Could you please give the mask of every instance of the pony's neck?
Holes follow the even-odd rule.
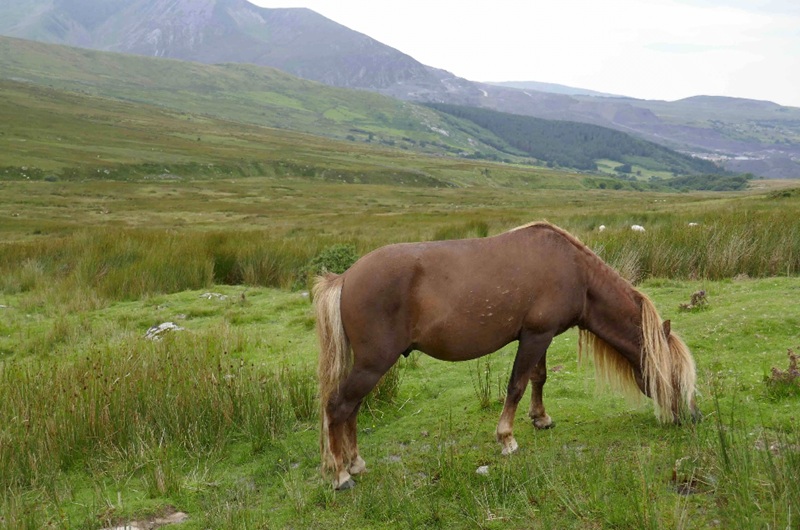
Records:
[[[593,333],[610,345],[629,361],[637,373],[641,368],[641,351],[642,297],[632,286],[598,258],[588,275],[587,298],[579,326]]]

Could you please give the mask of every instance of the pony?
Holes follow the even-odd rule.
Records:
[[[367,469],[357,445],[357,415],[363,399],[397,360],[415,350],[444,361],[465,361],[487,355],[514,341],[519,342],[496,435],[505,456],[519,448],[512,431],[516,409],[530,381],[532,388],[529,416],[537,430],[552,427],[554,422],[545,410],[542,391],[547,377],[546,352],[554,337],[575,326],[579,328],[579,358],[588,354],[594,362],[596,375],[621,391],[651,397],[658,421],[679,423],[700,416],[695,403],[695,363],[687,346],[671,329],[670,321],[662,322],[651,300],[629,283],[572,234],[548,222],[536,222],[487,238],[394,244],[381,247],[362,257],[341,275],[330,273],[317,277],[312,291],[320,350],[318,366],[320,413],[320,447],[323,473],[330,472],[335,490],[347,489],[356,485],[352,477]]]

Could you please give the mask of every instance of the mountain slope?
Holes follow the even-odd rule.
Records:
[[[586,189],[585,175],[509,164],[487,166],[486,162],[436,156],[360,143],[338,141],[323,137],[223,120],[161,107],[100,97],[22,82],[0,80],[0,189],[6,180],[99,180],[161,181],[223,179],[257,176],[370,184],[386,184],[419,187],[465,187],[488,184],[518,188]],[[194,197],[207,207],[217,210],[221,205],[209,197],[203,185],[198,185]],[[264,206],[244,205],[242,210],[230,210],[241,216],[261,215]],[[44,186],[41,191],[57,201],[63,200],[57,187]],[[612,185],[613,179],[596,179]]]
[[[480,108],[440,104],[429,104],[432,108],[469,121],[493,133],[514,149],[552,164],[586,170],[597,170],[597,160],[606,159],[632,164],[639,164],[648,169],[685,174],[717,174],[723,172],[714,163],[675,152],[655,143],[645,141],[609,128],[574,122],[545,120],[537,118],[503,113]],[[494,144],[497,149],[504,150],[504,144]],[[492,144],[491,140],[487,138],[486,143]]]
[[[498,136],[498,131],[468,123],[430,108],[369,92],[336,88],[294,77],[275,69],[251,65],[231,64],[212,65],[74,48],[0,36],[0,77],[131,102],[139,102],[189,113],[245,123],[280,128],[364,143],[383,144],[421,152],[530,163],[531,157],[578,169],[592,169],[599,155],[594,153],[568,157],[556,157],[554,153],[563,148],[544,137],[536,140],[544,150],[533,151],[516,148],[511,138]],[[644,154],[634,162],[640,166],[679,173],[697,173],[691,164],[662,162],[652,156],[659,150]],[[598,135],[625,138],[627,143],[638,142],[622,133],[605,129]],[[602,155],[621,164],[627,161],[617,150]],[[524,117],[505,115],[509,125]],[[569,149],[587,150],[588,146],[573,145]],[[686,158],[673,153],[673,159]]]
[[[95,95],[150,104],[247,123],[293,130],[344,139],[409,147],[430,152],[457,152],[470,149],[472,145],[466,135],[447,133],[445,123],[436,111],[370,92],[342,89],[298,78],[272,68],[230,63],[214,65],[97,51],[46,44],[28,40],[0,37],[0,78],[30,82]]]
[[[380,89],[406,82],[435,83],[436,74],[412,58],[365,35],[355,32],[308,9],[268,9],[258,7],[244,0],[27,0],[27,16],[18,8],[0,7],[0,34],[49,42],[103,50],[208,63],[247,63],[274,67],[301,77],[335,86]]]
[[[674,102],[646,101],[628,98],[562,93],[564,88],[518,81],[515,88],[471,82],[439,69],[423,65],[409,56],[306,9],[265,9],[241,0],[24,0],[0,5],[0,34],[104,50],[210,63],[248,63],[275,67],[295,75],[334,86],[366,89],[405,100],[475,106],[540,118],[583,122],[612,128],[739,169],[744,161],[767,177],[800,177],[800,109],[781,107],[766,109],[765,103],[723,97],[710,106],[691,99]]]

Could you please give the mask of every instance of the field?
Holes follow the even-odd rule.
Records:
[[[796,413],[800,390],[786,351],[800,346],[800,248],[799,195],[792,184],[762,182],[748,192],[671,194],[581,189],[584,177],[544,173],[540,185],[514,188],[487,183],[457,188],[330,182],[316,175],[113,181],[4,181],[0,183],[0,453],[0,528],[101,528],[181,511],[190,516],[179,528],[304,528],[314,526],[365,528],[789,528],[798,526],[800,455]],[[706,418],[697,425],[660,426],[648,402],[634,403],[595,388],[591,366],[578,366],[574,330],[557,338],[550,350],[545,402],[558,427],[535,432],[520,406],[515,432],[521,448],[512,457],[502,457],[493,435],[514,353],[513,345],[475,363],[440,363],[416,352],[400,362],[360,414],[360,444],[369,469],[352,492],[334,493],[319,473],[313,318],[307,292],[310,261],[342,243],[358,255],[389,242],[486,236],[541,218],[571,230],[647,294],[692,349],[698,366],[699,405]],[[504,166],[419,158],[398,163],[403,167],[431,165],[439,175],[502,173]],[[182,327],[156,342],[143,338],[150,327],[169,321]],[[706,291],[708,303],[689,310],[681,309],[699,289]],[[634,222],[648,228],[642,235],[628,230]]]

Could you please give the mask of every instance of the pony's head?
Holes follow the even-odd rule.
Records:
[[[579,354],[585,350],[591,352],[597,376],[614,388],[630,396],[644,394],[652,398],[656,417],[663,423],[680,423],[687,419],[698,421],[701,416],[695,402],[696,368],[691,352],[678,335],[672,333],[669,319],[662,322],[651,300],[642,293],[641,338],[641,355],[638,367],[634,367],[631,362],[600,338],[587,330],[580,330]]]

